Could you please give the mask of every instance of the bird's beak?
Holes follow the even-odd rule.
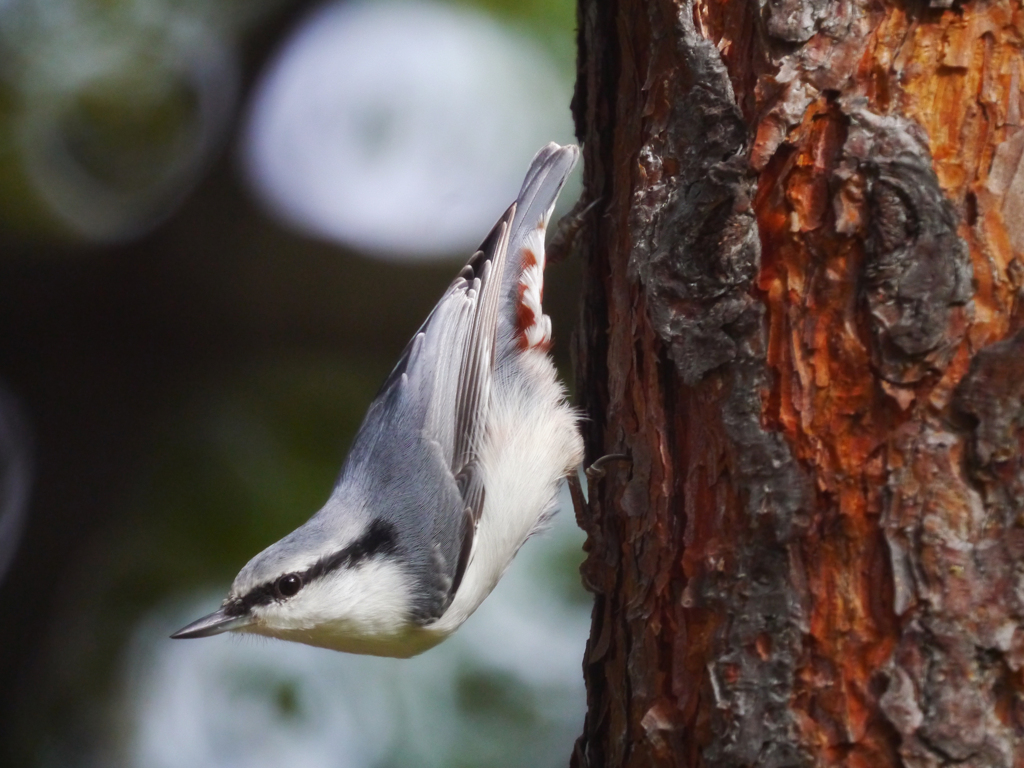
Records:
[[[214,612],[189,624],[170,636],[173,639],[186,639],[207,637],[243,627],[252,623],[252,616],[248,613],[240,615],[226,612],[226,608],[223,606]]]

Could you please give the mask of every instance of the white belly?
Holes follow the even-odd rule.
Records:
[[[492,394],[486,439],[480,454],[486,490],[484,507],[479,522],[471,558],[456,596],[444,615],[424,630],[445,637],[459,627],[491,592],[526,539],[541,527],[553,510],[560,481],[582,462],[583,449],[575,412],[565,401],[564,389],[557,380],[554,366],[544,351],[531,349],[516,357],[511,373],[500,371]]]

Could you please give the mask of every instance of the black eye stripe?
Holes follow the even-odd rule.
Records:
[[[392,554],[396,547],[396,537],[395,530],[393,525],[378,519],[374,521],[361,538],[349,546],[353,551],[352,557],[357,560],[372,557],[383,554]]]
[[[377,518],[361,536],[343,549],[323,557],[304,572],[284,575],[270,582],[258,585],[241,597],[228,604],[224,609],[233,615],[245,615],[253,606],[264,605],[291,597],[311,582],[341,567],[352,567],[376,556],[392,554],[397,550],[395,526]],[[291,576],[299,580],[300,588],[287,595],[279,588],[283,581]]]
[[[304,583],[319,578],[341,567],[351,567],[375,556],[394,553],[396,546],[396,534],[394,526],[377,518],[360,537],[343,549],[322,558],[304,574]]]
[[[277,594],[274,585],[274,581],[269,583],[262,584],[252,589],[244,595],[232,601],[225,607],[225,611],[231,615],[245,615],[254,606],[265,605],[270,603],[277,599]]]

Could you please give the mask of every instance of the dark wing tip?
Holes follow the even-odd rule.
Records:
[[[480,276],[483,265],[486,261],[491,260],[495,254],[495,250],[502,237],[505,228],[510,227],[514,218],[517,204],[513,202],[499,218],[481,244],[460,272],[458,277],[470,281],[475,277]]]

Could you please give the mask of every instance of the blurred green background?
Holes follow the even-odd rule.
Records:
[[[582,536],[564,511],[549,534],[528,543],[492,597],[451,641],[411,661],[350,657],[314,648],[234,638],[172,643],[167,634],[217,603],[243,562],[305,520],[326,499],[361,415],[396,357],[475,244],[514,196],[533,151],[549,140],[572,141],[568,104],[573,73],[575,10],[570,0],[334,3],[328,6],[278,0],[2,0],[0,18],[0,766],[565,766],[585,710],[580,668],[590,606],[577,578]],[[570,332],[574,325],[578,264],[550,265],[544,302],[555,328],[557,362],[567,377]]]

